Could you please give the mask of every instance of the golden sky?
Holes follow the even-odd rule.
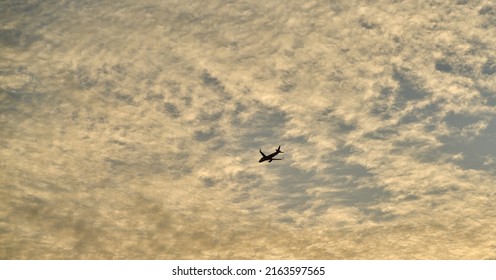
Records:
[[[415,1],[183,1],[3,0],[0,9],[0,259],[496,259],[496,50],[496,4],[491,0]],[[260,147],[269,154],[280,144],[285,160],[258,164]]]

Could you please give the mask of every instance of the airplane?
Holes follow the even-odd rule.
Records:
[[[277,159],[279,158],[274,158],[277,154],[282,153],[284,152],[280,151],[280,146],[275,150],[277,151],[271,154],[267,155],[265,155],[260,148],[260,153],[261,153],[263,157],[259,160],[259,163],[263,162],[268,160],[269,162],[269,163],[274,160],[281,160],[285,158]]]

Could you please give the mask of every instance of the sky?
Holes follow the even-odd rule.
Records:
[[[488,0],[414,1],[387,0],[373,1],[286,1],[61,0],[4,0],[0,2],[0,228],[0,259],[496,259],[496,8],[496,2]],[[259,163],[260,149],[269,154],[280,145],[285,160]]]

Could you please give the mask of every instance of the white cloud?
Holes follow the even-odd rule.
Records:
[[[288,1],[283,5],[269,1],[189,3],[150,0],[145,2],[113,2],[41,3],[23,17],[2,16],[0,34],[0,127],[0,147],[3,221],[0,228],[7,233],[0,243],[0,255],[6,258],[436,258],[488,258],[494,255],[493,196],[493,154],[490,140],[493,134],[495,76],[487,69],[494,40],[486,11],[491,1],[464,4],[382,1],[375,3],[350,2]],[[259,148],[270,151],[281,144],[285,161],[258,164]]]

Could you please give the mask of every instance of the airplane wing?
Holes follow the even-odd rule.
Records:
[[[260,152],[264,158],[265,157],[267,156],[261,151],[261,150],[260,148]]]
[[[272,160],[283,160],[284,158],[279,159],[275,158],[272,158]]]

